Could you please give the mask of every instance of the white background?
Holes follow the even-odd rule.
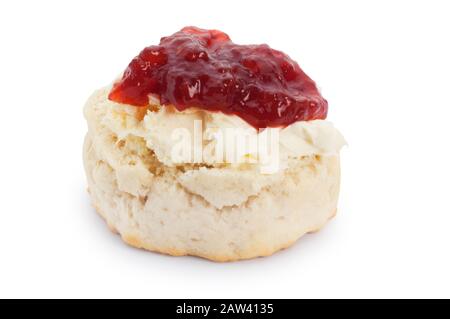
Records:
[[[234,297],[450,297],[450,169],[450,98],[450,9],[448,1],[279,1],[126,1],[0,1],[0,132],[1,136],[0,195],[0,297],[157,297],[161,298]],[[128,247],[112,234],[90,206],[81,159],[82,141],[87,128],[82,115],[83,104],[93,90],[109,83],[143,47],[158,43],[160,36],[171,34],[186,25],[222,29],[237,43],[267,43],[290,54],[319,85],[330,106],[329,117],[347,138],[349,146],[342,151],[342,189],[337,217],[317,234],[304,236],[294,247],[268,258],[225,264],[214,263],[191,257],[174,258],[146,252]]]

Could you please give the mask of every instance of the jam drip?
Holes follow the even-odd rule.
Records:
[[[216,30],[206,30],[193,27],[187,27],[168,37],[162,37],[159,45],[145,48],[138,56],[133,59],[124,73],[122,79],[115,83],[109,95],[110,100],[139,107],[148,106],[150,93],[156,95],[160,100],[162,105],[172,104],[180,111],[193,107],[237,115],[256,128],[275,127],[284,127],[294,122],[326,118],[328,106],[326,100],[322,97],[314,83],[289,56],[266,45],[238,45],[233,43],[227,34]]]

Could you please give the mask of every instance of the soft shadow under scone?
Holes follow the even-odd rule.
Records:
[[[139,125],[143,115],[124,107],[123,114],[107,97],[110,87],[95,92],[85,106],[85,115],[89,127],[84,146],[84,162],[92,203],[111,228],[120,234],[124,241],[133,246],[172,255],[194,255],[217,261],[230,261],[270,255],[293,244],[303,234],[318,230],[335,214],[339,190],[339,155],[310,155],[288,160],[287,168],[273,175],[261,175],[253,168],[239,168],[223,165],[186,164],[170,167],[160,162],[139,132]],[[239,176],[240,189],[224,188],[220,190],[222,201],[213,194],[197,185],[206,181],[214,185],[225,184]],[[115,112],[115,123],[108,122],[111,117],[108,113]],[[127,131],[115,131],[115,124]],[[160,112],[157,108],[152,112]],[[227,205],[234,202],[239,204]]]

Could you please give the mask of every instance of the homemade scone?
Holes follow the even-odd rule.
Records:
[[[326,118],[328,105],[311,79],[288,56],[265,45],[238,45],[233,43],[226,34],[219,31],[187,27],[171,36],[162,38],[159,45],[145,48],[129,65],[121,77],[112,84],[95,92],[87,101],[84,112],[88,125],[83,154],[89,192],[94,206],[112,230],[118,233],[125,242],[133,246],[174,256],[193,255],[216,261],[231,261],[269,255],[292,244],[305,233],[317,231],[336,213],[340,175],[339,152],[346,141]]]

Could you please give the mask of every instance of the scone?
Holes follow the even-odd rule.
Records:
[[[83,154],[89,192],[94,206],[112,230],[118,233],[127,244],[152,251],[178,256],[193,255],[216,261],[231,261],[269,255],[292,244],[304,234],[319,230],[336,212],[340,177],[339,152],[345,142],[342,136],[326,118],[328,105],[311,79],[288,56],[265,45],[235,45],[226,34],[219,31],[187,27],[169,37],[162,38],[159,45],[145,48],[129,65],[121,77],[112,84],[95,92],[88,100],[84,110],[89,129],[85,139]]]

